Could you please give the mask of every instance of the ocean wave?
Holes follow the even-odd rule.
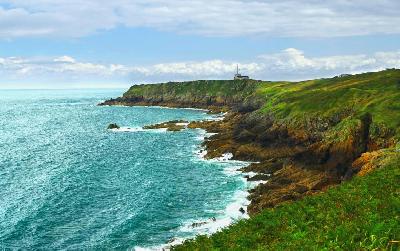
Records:
[[[209,138],[209,137],[219,134],[217,133],[206,133],[205,136],[205,138]]]
[[[237,176],[241,174],[242,174],[242,173],[237,166],[228,166],[230,167],[226,167],[223,169],[223,173],[227,176]]]
[[[199,131],[198,135],[196,137],[197,140],[202,141],[203,141],[208,138],[214,135],[219,134],[217,133],[209,133],[207,132],[203,129],[195,129]]]
[[[223,161],[228,161],[232,159],[233,158],[233,154],[231,153],[224,153],[221,157],[215,158],[215,160],[225,162]]]
[[[184,238],[172,238],[168,243],[150,247],[144,247],[136,246],[132,249],[135,251],[165,251],[170,250],[172,246],[175,246],[183,243],[186,239]]]
[[[246,197],[250,194],[246,191],[242,190],[237,190],[234,194],[231,200],[225,208],[222,214],[219,216],[207,219],[203,219],[189,220],[183,223],[181,227],[179,228],[179,232],[191,235],[191,236],[202,235],[210,235],[217,232],[239,220],[243,219],[247,219],[250,217],[247,213],[247,206],[249,205],[249,201]]]
[[[200,148],[202,149],[196,151],[195,153],[198,158],[202,160],[206,160],[205,157],[207,154],[207,150],[203,149],[205,148]]]
[[[174,123],[178,126],[184,126],[186,127],[190,124],[186,122],[184,123]]]
[[[145,129],[141,127],[121,127],[119,128],[109,129],[110,131],[117,132],[145,132],[143,131],[150,132],[167,132],[167,128],[151,129]]]
[[[209,218],[195,219],[191,219],[186,221],[182,223],[182,226],[178,229],[178,233],[187,235],[192,237],[182,238],[175,238],[171,239],[168,243],[151,247],[141,247],[137,246],[133,248],[136,251],[147,251],[170,250],[171,246],[182,244],[186,240],[194,237],[198,235],[210,235],[217,232],[239,220],[243,219],[247,219],[250,217],[247,213],[247,206],[249,205],[249,201],[246,197],[250,194],[246,191],[242,190],[237,190],[234,194],[230,201],[223,211],[220,216]]]
[[[119,127],[121,128],[116,128],[110,129],[108,130],[115,132],[136,132],[143,131],[145,130],[141,127]]]
[[[164,109],[180,109],[189,110],[202,111],[206,112],[210,111],[208,109],[196,108],[192,108],[188,107],[184,108],[175,107],[159,106],[130,106],[133,107],[141,107],[152,108],[161,109],[159,108]]]
[[[220,121],[224,120],[225,116],[226,116],[227,112],[223,113],[222,113],[215,115],[212,116],[211,120],[216,121]]]

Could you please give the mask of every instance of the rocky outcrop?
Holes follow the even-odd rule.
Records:
[[[112,123],[108,125],[107,129],[119,129],[120,128],[116,123]]]
[[[143,129],[167,129],[167,131],[174,131],[172,132],[180,131],[186,128],[186,127],[189,123],[188,121],[180,120],[174,120],[172,121],[166,122],[153,125],[144,126]]]
[[[270,115],[257,112],[245,113],[230,112],[222,122],[213,121],[193,122],[187,127],[192,128],[200,127],[217,134],[209,138],[204,142],[207,152],[206,158],[214,158],[228,152],[232,153],[235,159],[259,161],[243,168],[243,172],[258,172],[257,179],[268,180],[266,184],[261,184],[250,191],[251,204],[248,208],[249,214],[255,214],[267,207],[273,207],[283,202],[296,200],[308,195],[322,191],[332,185],[338,184],[350,178],[360,170],[351,164],[366,151],[371,143],[369,134],[372,118],[368,114],[357,120],[354,127],[341,139],[338,134],[333,138],[329,137],[333,127],[339,124],[318,119],[322,124],[313,121],[314,126],[310,126],[311,122],[294,128],[292,124],[277,120]]]

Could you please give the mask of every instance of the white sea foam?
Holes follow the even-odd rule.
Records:
[[[248,182],[250,183],[250,188],[254,188],[261,184],[264,184],[268,182],[269,181],[262,180],[258,180],[260,181],[252,181]]]
[[[250,178],[254,177],[254,176],[258,174],[254,172],[247,172],[246,175]]]
[[[219,134],[217,133],[206,133],[205,136],[205,138],[209,138],[209,137]]]
[[[188,126],[189,123],[176,123],[177,126]]]
[[[228,161],[232,159],[233,158],[233,154],[231,153],[225,153],[220,157],[215,159],[218,161]]]
[[[226,167],[223,169],[223,173],[227,176],[236,176],[240,174],[241,174],[241,172],[237,166],[228,166],[230,167]]]
[[[187,233],[193,235],[203,234],[208,235],[215,233],[237,221],[237,220],[250,218],[246,209],[249,204],[247,197],[249,194],[247,191],[239,190],[235,192],[235,193],[230,202],[226,207],[221,216],[215,218],[207,219],[198,219],[195,221],[191,220],[183,223],[179,230],[181,232]],[[243,208],[244,213],[240,212]]]
[[[135,251],[165,251],[170,250],[172,246],[178,245],[183,243],[186,240],[183,238],[173,238],[171,241],[165,244],[155,246],[151,247],[141,247],[137,246],[132,249]]]
[[[196,138],[195,136],[196,140],[200,141],[204,141],[206,135],[206,131],[205,130],[200,128],[196,128],[195,130],[197,131],[197,135]]]
[[[141,127],[122,127],[118,128],[110,129],[111,131],[116,132],[138,132],[143,131],[145,130]]]
[[[200,141],[204,141],[205,137],[205,135],[198,135],[197,137],[196,135],[196,140]]]
[[[141,127],[121,127],[119,128],[109,129],[110,131],[117,132],[142,132],[146,131],[151,132],[167,132],[167,128],[149,129],[145,129]]]
[[[210,110],[198,108],[191,108],[189,107],[185,108],[175,107],[159,106],[132,106],[135,107],[141,107],[152,108],[161,109],[159,108],[164,109],[180,109],[189,110],[202,111],[207,112]]]
[[[224,113],[218,114],[213,116],[211,120],[218,121],[220,121],[224,120],[225,117],[227,113],[226,112]]]
[[[198,157],[199,158],[204,160],[204,159],[207,154],[207,150],[206,150],[202,148],[203,149],[201,149],[197,151],[196,150],[196,154]]]

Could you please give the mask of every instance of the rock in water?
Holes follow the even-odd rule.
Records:
[[[149,125],[142,127],[145,129],[157,129],[166,128],[168,132],[169,131],[174,131],[172,132],[180,131],[186,128],[187,124],[189,124],[189,122],[184,120],[172,120],[174,121],[165,122],[153,125]]]
[[[120,128],[116,123],[112,123],[108,125],[107,129],[119,129]]]

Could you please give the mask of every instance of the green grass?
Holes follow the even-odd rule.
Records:
[[[368,113],[372,115],[373,123],[383,125],[394,130],[398,138],[400,134],[400,70],[387,70],[379,72],[360,74],[347,77],[314,80],[301,82],[262,83],[257,91],[258,94],[265,95],[266,101],[262,111],[266,113],[272,113],[278,118],[293,122],[313,117],[330,118],[338,114],[358,116]]]
[[[357,177],[348,182],[330,189],[326,192],[295,202],[281,205],[274,209],[267,209],[260,214],[248,220],[241,221],[209,237],[205,236],[198,236],[195,240],[187,241],[182,245],[174,248],[178,250],[369,250],[380,249],[399,250],[400,246],[390,245],[389,240],[400,240],[400,158],[398,152],[387,151],[386,162],[384,166],[363,177]]]

